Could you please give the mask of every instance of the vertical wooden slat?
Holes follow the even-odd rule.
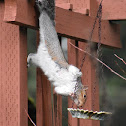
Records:
[[[51,96],[51,86],[49,82],[43,72],[42,73],[40,69],[37,73],[37,79],[38,77],[37,86],[37,126],[52,126],[52,111]]]
[[[42,81],[41,70],[39,69],[37,69],[37,80],[36,91],[37,89],[36,94],[36,125],[38,126],[42,126],[43,122],[43,103],[42,90]]]
[[[26,62],[27,56],[27,29],[22,27],[20,27],[19,32],[20,32],[19,41],[20,42],[19,45],[20,43],[19,48],[20,52],[18,53],[20,53],[19,57],[20,67],[20,92],[19,90],[20,96],[20,126],[25,126],[29,125],[26,123],[28,123],[27,116],[24,110],[24,108],[27,112],[28,104],[28,94],[27,79],[27,60]]]
[[[77,55],[78,51],[69,44],[69,41],[75,45],[75,40],[68,39],[68,60],[69,64],[75,65],[76,67],[77,63]],[[71,126],[78,126],[78,119],[74,118],[73,119],[70,113],[68,113],[68,124]],[[73,102],[69,97],[68,100],[68,107],[70,107],[71,109]],[[72,107],[76,108],[76,105],[75,105]]]
[[[51,96],[51,85],[47,78],[44,74],[41,69],[37,69],[37,89],[36,93],[37,91],[36,98],[36,111],[37,109],[36,114],[37,126],[52,126],[52,111]],[[39,32],[37,32],[37,43],[39,46]]]
[[[53,126],[62,126],[62,96],[58,95],[55,93],[53,95]]]
[[[87,95],[87,99],[86,103],[83,108],[84,109],[92,110],[95,111],[99,111],[99,95],[98,80],[96,76],[96,62],[87,55],[86,56],[82,70],[83,75],[82,76],[82,81],[83,85],[87,85],[88,86]],[[80,123],[79,123],[80,125],[78,126],[100,126],[100,121],[87,120],[81,119],[80,118]],[[82,63],[82,59],[84,55],[84,53],[83,52],[79,52],[78,60],[80,65]],[[85,43],[79,42],[79,48],[80,48],[84,50],[86,50],[87,43]],[[94,51],[93,53],[95,53]],[[89,52],[89,49],[88,50]]]
[[[28,124],[27,120],[27,116],[25,112],[25,108],[27,112],[27,65],[26,61],[27,55],[27,42],[26,40],[27,36],[26,29],[23,29],[18,26],[10,24],[3,22],[4,6],[3,1],[0,1],[0,48],[0,126],[27,126]]]
[[[56,93],[53,89],[53,126],[62,126],[62,96],[57,94]],[[59,36],[58,35],[60,43],[61,45],[62,41],[61,43],[61,37]]]

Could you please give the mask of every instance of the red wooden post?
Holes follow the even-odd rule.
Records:
[[[75,40],[68,39],[68,60],[69,64],[71,64],[77,66],[77,61],[78,57],[77,52],[78,54],[78,50],[77,50],[70,45],[69,42],[72,42],[75,46]],[[71,114],[69,112],[68,114],[68,124],[70,124],[70,126],[78,126],[79,119],[75,118],[72,118]],[[68,107],[71,108],[73,103],[73,102],[69,97],[68,99]],[[76,107],[76,105],[72,106],[75,107]]]
[[[40,69],[37,69],[37,78],[36,93],[36,125],[38,126],[42,126],[44,121],[43,116],[43,102],[42,87],[42,76],[41,75],[42,73]]]
[[[87,99],[86,104],[85,104],[83,109],[85,109],[97,111],[99,110],[99,97],[98,82],[96,78],[95,67],[93,64],[92,59],[88,56],[87,55],[83,66],[82,72],[83,74],[82,78],[82,82],[83,84],[88,86],[89,89],[87,91]],[[68,53],[69,63],[75,65],[79,68],[82,61],[82,59],[84,55],[82,52],[80,52],[70,45],[69,46],[69,42],[68,43]],[[68,120],[69,124],[73,126],[91,126],[95,125],[96,126],[100,126],[100,121],[94,121],[90,120],[78,119],[72,118],[72,117],[70,113],[68,113],[68,118],[69,116]],[[78,47],[84,49],[85,49],[87,44],[85,43],[79,42]],[[72,107],[72,102],[69,98],[69,107]],[[74,40],[67,40],[70,41],[75,44]],[[76,107],[75,104],[73,107],[77,108]]]
[[[36,93],[37,91],[36,98],[36,114],[37,126],[52,126],[53,123],[52,118],[52,111],[51,96],[51,85],[48,80],[46,76],[44,74],[41,69],[37,69],[37,86],[36,91],[37,89]],[[39,32],[37,32],[37,44],[39,44]]]
[[[27,118],[24,112],[25,107],[27,111],[27,89],[26,54],[26,29],[20,29],[20,27],[2,22],[4,15],[4,20],[11,23],[32,28],[37,29],[37,19],[34,7],[34,1],[18,0],[5,0],[5,13],[3,12],[4,10],[3,2],[0,2],[0,30],[1,34],[0,39],[0,98],[0,125],[5,126],[19,126],[27,126]],[[88,40],[94,22],[94,18],[86,15],[89,10],[91,16],[95,15],[98,4],[99,3],[94,0],[56,0],[57,4],[56,11],[56,29],[59,34],[66,37],[74,39],[74,40],[69,40],[75,44],[75,40],[85,42],[83,43],[79,43],[79,47],[84,49],[86,45],[85,40]],[[54,94],[54,100],[55,102],[52,108],[51,101],[51,86],[46,78],[40,70],[37,71],[37,119],[37,126],[50,126],[54,123],[54,126],[61,126],[62,119],[60,113],[62,113],[61,102],[62,104],[61,97]],[[95,110],[99,110],[98,86],[97,81],[95,77],[95,69],[90,58],[87,56],[84,66],[82,70],[84,74],[82,78],[83,84],[87,85],[89,86],[88,93],[88,97],[84,109]],[[121,47],[119,30],[117,25],[110,24],[109,21],[102,20],[102,34],[103,34],[101,43],[105,45],[118,48]],[[103,2],[103,19],[117,19],[121,19],[125,18],[125,10],[122,15],[114,12],[117,11],[112,9],[106,4],[114,2],[113,6],[118,10],[120,9],[116,6],[119,4],[124,11],[125,9],[121,1],[107,0]],[[75,65],[79,67],[80,63],[82,60],[82,54],[68,44],[68,51],[69,63]],[[73,126],[84,126],[82,125],[91,126],[99,126],[99,121],[95,121],[78,119],[73,119],[69,113],[69,123]],[[92,39],[93,42],[98,42],[97,25]],[[53,118],[54,122],[52,124],[52,109],[53,107],[54,116]],[[73,106],[69,99],[69,107]],[[70,8],[73,11],[69,11]],[[106,11],[110,9],[110,12]],[[126,2],[123,0],[124,4]]]
[[[88,87],[87,94],[87,98],[86,103],[83,108],[84,109],[92,110],[95,111],[99,111],[99,90],[98,86],[99,88],[98,78],[96,76],[96,65],[94,59],[93,59],[89,56],[87,55],[82,69],[82,73],[83,73],[82,77],[82,81],[83,85],[87,85]],[[100,126],[100,121],[88,120],[86,120],[80,119],[80,123],[79,123],[80,125],[78,126]],[[80,52],[79,51],[78,58],[78,59],[79,64],[78,62],[79,66],[82,62],[82,59],[84,55],[84,53]],[[79,42],[79,48],[84,49],[85,51],[87,44],[88,43],[85,43]],[[94,51],[93,53],[95,53]]]
[[[103,0],[102,4],[103,6],[102,19],[105,20],[125,20],[126,18],[126,10],[125,5],[126,7],[126,1],[124,0],[115,0],[117,1],[113,0]],[[91,16],[96,16],[96,12],[98,8],[99,2],[98,0],[91,0],[90,6],[91,6],[90,10],[91,9],[90,13],[91,11]]]
[[[27,55],[27,34],[26,29],[22,29],[21,27],[3,22],[4,12],[4,5],[3,1],[0,1],[0,49],[0,126],[27,126],[28,122],[27,120],[27,116],[25,112],[25,108],[27,112],[27,100],[28,102],[27,95],[27,65],[26,61]]]
[[[53,95],[53,125],[56,126],[62,126],[62,96],[58,95],[55,93]]]
[[[40,71],[42,70],[38,70],[37,75],[37,103],[36,107],[37,111],[37,126],[52,126],[52,111],[51,96],[51,86],[48,80],[47,81],[47,77]]]

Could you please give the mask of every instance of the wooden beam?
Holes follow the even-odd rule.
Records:
[[[87,85],[88,86],[87,95],[87,99],[85,105],[84,104],[83,109],[88,110],[99,111],[99,86],[98,79],[96,71],[97,62],[92,59],[91,58],[91,57],[87,55],[85,59],[85,61],[82,68],[82,81],[83,85]],[[100,121],[91,120],[87,120],[81,119],[79,121],[80,126],[100,126]],[[80,67],[80,65],[81,65],[84,54],[85,53],[83,53],[79,51],[78,54],[78,67]],[[87,45],[87,43],[78,42],[78,47],[82,49],[86,49]],[[94,51],[93,54],[96,54],[96,51]],[[89,51],[90,53],[90,50]]]
[[[62,126],[62,96],[59,95],[54,92],[53,93],[53,126]]]
[[[94,21],[94,18],[92,18],[88,16],[73,12],[60,8],[57,7],[56,10],[56,28],[57,32],[63,36],[73,39],[79,40],[83,41],[88,40],[92,30]],[[114,24],[110,24],[109,21],[102,21],[102,28],[101,35],[102,33],[102,38],[101,40],[102,44],[114,47],[121,47],[120,38],[120,34],[119,25]],[[98,25],[96,25],[96,28],[95,28],[92,40],[94,42],[98,42]]]
[[[4,1],[0,1],[0,34],[1,32],[0,39],[0,126],[28,126],[28,122],[27,115],[25,112],[25,109],[27,112],[28,108],[28,100],[27,81],[27,64],[26,60],[27,56],[27,33],[26,29],[23,29],[18,26],[10,24],[3,22],[4,5]]]
[[[68,39],[68,60],[69,64],[71,64],[75,66],[77,66],[77,55],[78,57],[77,53],[78,55],[78,50],[77,50],[70,45],[69,42],[73,43],[75,45],[76,44],[75,40]],[[78,123],[79,119],[75,118],[72,118],[71,114],[68,112],[68,124],[71,126],[79,126]],[[76,106],[75,103],[73,107],[73,102],[69,96],[68,99],[68,108],[72,108],[70,107],[76,108]]]
[[[37,104],[36,109],[37,107],[37,114],[36,112],[37,116],[37,126],[52,126],[52,111],[51,96],[51,85],[48,80],[47,78],[41,70],[39,70],[41,69],[37,70]]]
[[[73,9],[73,5],[69,3],[64,3],[60,4],[56,3],[56,6],[67,10],[72,10]]]
[[[105,20],[125,20],[126,18],[126,0],[103,0],[102,6],[103,4],[103,10],[102,19]],[[91,8],[90,14],[91,12],[91,16],[96,16],[96,11],[97,13],[99,3],[98,0],[91,0],[91,6],[90,10]]]
[[[78,40],[85,41],[89,40],[89,37],[91,33],[92,27],[94,22],[94,18],[78,13],[67,10],[57,7],[56,8],[56,29],[59,34],[66,37]],[[25,0],[17,0],[15,1],[17,2],[11,2],[12,0],[5,0],[5,8],[4,21],[10,22],[21,25],[26,25],[27,27],[31,27],[37,29],[37,19],[34,8],[34,4],[33,2],[29,2]],[[120,38],[120,33],[119,26],[115,24],[110,24],[109,21],[102,21],[102,44],[109,46],[120,48],[121,47]],[[94,42],[98,42],[98,26],[96,26],[92,40]]]
[[[38,21],[37,15],[35,11],[35,7],[34,4],[35,6],[34,0],[5,0],[5,8],[4,17],[4,21],[10,22],[16,24],[20,25],[24,25],[28,27],[33,28],[37,27],[37,19]]]

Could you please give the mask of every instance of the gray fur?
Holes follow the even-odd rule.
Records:
[[[47,47],[51,56],[53,57],[51,58],[55,58],[56,56],[56,62],[62,67],[66,67],[67,69],[68,65],[65,59],[62,51],[60,45],[57,34],[55,28],[54,24],[55,12],[54,14],[55,10],[55,0],[38,0],[38,3],[37,3],[40,13],[39,21],[40,23],[39,22],[40,28],[40,41],[43,42],[42,40],[45,40],[46,42]],[[45,38],[42,38],[43,37]]]

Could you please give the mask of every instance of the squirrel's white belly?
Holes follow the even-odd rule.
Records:
[[[52,59],[48,52],[48,50],[44,42],[40,42],[40,45],[39,45],[37,53],[38,65],[48,77],[48,78],[56,88],[55,88],[57,93],[61,94],[61,93],[65,92],[64,94],[72,93],[74,90],[74,88],[76,84],[76,78],[72,72],[66,69],[60,68],[58,64],[54,61]],[[70,67],[74,67],[71,69],[75,68],[74,66],[70,65]],[[65,80],[64,78],[65,76]],[[60,88],[60,92],[59,90]]]

